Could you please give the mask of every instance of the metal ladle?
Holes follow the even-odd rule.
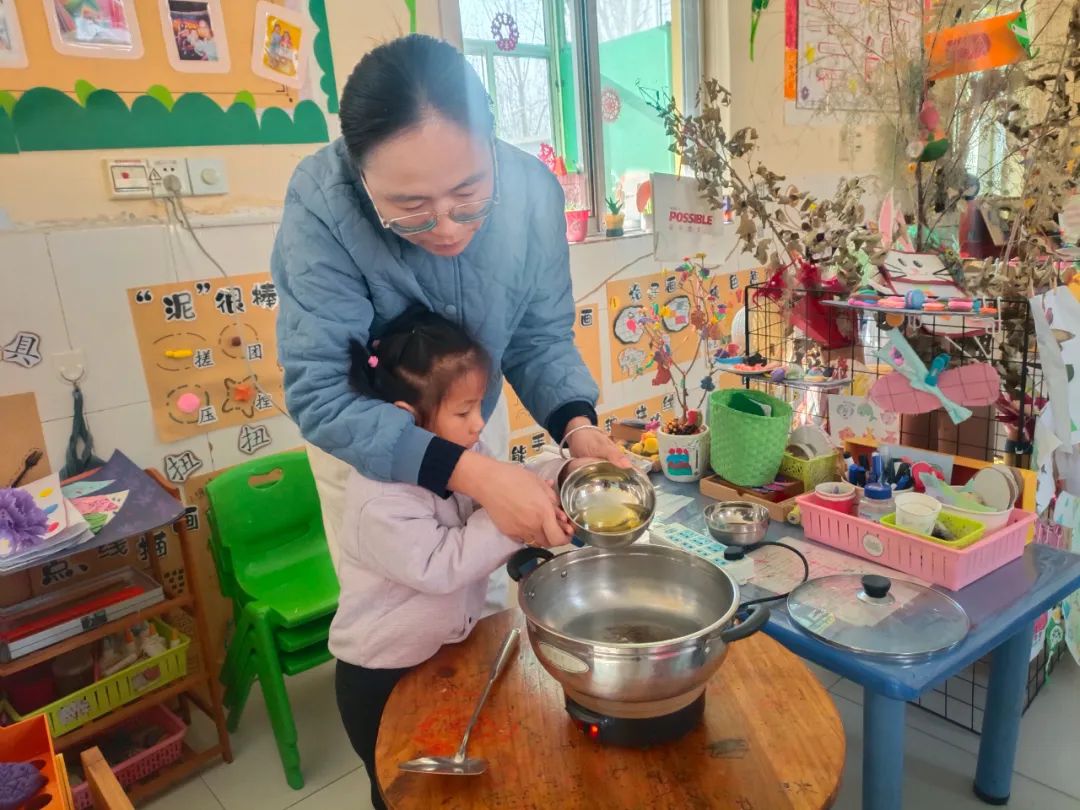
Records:
[[[467,758],[466,753],[470,736],[486,701],[495,683],[503,670],[518,642],[520,635],[519,628],[513,628],[507,635],[491,669],[488,681],[482,693],[466,728],[460,745],[453,757],[428,756],[418,758],[399,764],[399,769],[406,772],[461,776],[479,775],[487,770],[487,760],[480,758]]]

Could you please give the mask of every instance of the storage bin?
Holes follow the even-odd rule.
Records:
[[[714,471],[725,480],[739,486],[751,487],[762,486],[773,481],[779,470],[791,428],[792,407],[783,401],[759,391],[739,389],[722,389],[711,393],[709,420],[711,439],[711,463]],[[769,416],[759,413],[748,412],[755,402],[768,406],[771,412]]]
[[[59,699],[28,716],[46,715],[53,737],[60,737],[111,711],[135,700],[144,694],[186,676],[187,672],[187,651],[192,639],[178,632],[179,644],[159,655],[137,662],[115,674]],[[163,638],[170,639],[173,631],[164,621],[151,620]]]
[[[814,494],[808,494],[797,499],[806,538],[841,550],[952,590],[957,590],[1022,556],[1028,533],[1037,516],[1032,513],[1015,508],[1008,525],[983,537],[979,542],[962,549],[951,548],[887,526],[842,513],[820,501]]]
[[[181,758],[183,741],[187,728],[180,718],[163,706],[156,706],[117,726],[115,730],[139,729],[151,724],[161,726],[166,735],[151,747],[112,767],[113,772],[122,786],[127,788],[140,781],[149,778]],[[93,805],[88,783],[84,782],[72,789],[74,810],[89,810]],[[112,729],[106,735],[114,733]]]

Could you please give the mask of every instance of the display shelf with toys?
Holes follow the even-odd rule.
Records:
[[[185,571],[183,590],[177,590],[164,579],[157,543],[146,543],[150,577],[162,588],[165,600],[96,626],[88,625],[83,631],[0,666],[0,724],[14,729],[32,721],[43,721],[51,733],[56,751],[67,751],[70,761],[77,761],[76,753],[130,725],[147,712],[163,713],[170,706],[176,707],[180,716],[189,723],[192,705],[207,716],[216,732],[216,740],[195,750],[180,738],[178,747],[171,743],[168,756],[146,756],[140,762],[137,784],[133,783],[130,792],[133,801],[144,799],[170,787],[200,767],[217,760],[232,761],[232,756],[217,677],[201,663],[209,660],[208,631],[183,516],[171,525],[180,543]],[[177,490],[152,470],[145,473],[174,498],[178,498]]]

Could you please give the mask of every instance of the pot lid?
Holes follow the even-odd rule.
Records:
[[[787,602],[788,612],[794,621],[809,633],[835,646],[861,653],[903,659],[920,658],[952,648],[965,638],[970,628],[970,622],[963,608],[944,593],[914,582],[875,575],[837,574],[807,581],[790,593]]]

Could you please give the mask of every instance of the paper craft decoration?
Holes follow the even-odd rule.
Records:
[[[276,288],[266,273],[128,289],[129,302],[150,396],[151,407],[159,440],[166,443],[225,427],[237,427],[253,419],[260,420],[276,414],[284,402],[282,370],[277,361],[275,321],[278,304]],[[191,410],[189,393],[199,398],[198,408]]]
[[[25,45],[14,0],[0,0],[0,68],[25,68],[28,64]]]
[[[880,359],[894,369],[895,373],[884,375],[872,387],[870,396],[883,409],[898,413],[915,414],[928,412],[943,407],[956,425],[973,415],[964,405],[989,405],[997,400],[1001,385],[999,376],[990,364],[977,363],[943,372],[948,356],[939,354],[929,370],[899,330],[889,330],[885,349],[879,355]]]
[[[610,327],[609,340],[612,382],[619,382],[657,371],[653,359],[655,349],[649,345],[649,339],[636,320],[644,307],[667,307],[671,314],[663,317],[665,332],[669,336],[672,359],[677,364],[686,364],[693,358],[698,342],[697,330],[686,328],[688,324],[689,301],[679,288],[677,274],[672,272],[611,281],[606,286]],[[734,313],[743,306],[747,284],[757,281],[759,270],[716,275],[712,292],[728,313]],[[724,330],[730,330],[732,321],[725,319],[722,323]],[[730,343],[730,331],[721,344]]]
[[[930,79],[935,81],[960,74],[979,72],[1015,63],[1028,57],[1027,49],[1031,43],[1024,12],[1015,12],[932,32],[925,35],[926,49],[930,55],[928,74]]]
[[[159,6],[166,53],[170,65],[177,71],[189,73],[230,73],[231,64],[224,20],[219,0],[159,0]]]
[[[1044,378],[1054,415],[1053,430],[1062,443],[1069,446],[1080,443],[1080,428],[1077,424],[1080,407],[1080,352],[1080,304],[1068,287],[1059,287],[1029,300]]]
[[[283,6],[262,0],[256,5],[254,38],[252,54],[252,69],[255,74],[295,88],[302,88],[307,54],[311,46],[310,22],[308,18]]]
[[[893,48],[893,38],[903,43],[916,42],[921,28],[922,3],[918,0],[889,0],[890,14],[883,13],[881,4],[857,2],[850,0],[789,0],[789,12],[795,5],[797,22],[797,83],[796,107],[800,109],[819,109],[827,103],[830,109],[880,109],[880,102],[871,94],[859,91],[866,87],[864,78],[876,70],[881,61],[879,54],[888,54]],[[829,98],[830,90],[839,87],[842,93]]]
[[[144,54],[134,0],[42,0],[53,44],[58,53],[71,56],[114,59],[140,59]]]
[[[23,569],[62,551],[69,551],[93,538],[92,531],[77,509],[69,502],[62,491],[58,474],[52,474],[34,482],[18,488],[31,497],[34,505],[45,514],[44,533],[39,541],[29,546],[19,544],[8,537],[0,537],[0,573],[7,573]]]
[[[840,394],[830,394],[827,399],[829,434],[840,443],[846,441],[872,444],[899,442],[900,421],[898,413],[885,411],[866,397]]]

